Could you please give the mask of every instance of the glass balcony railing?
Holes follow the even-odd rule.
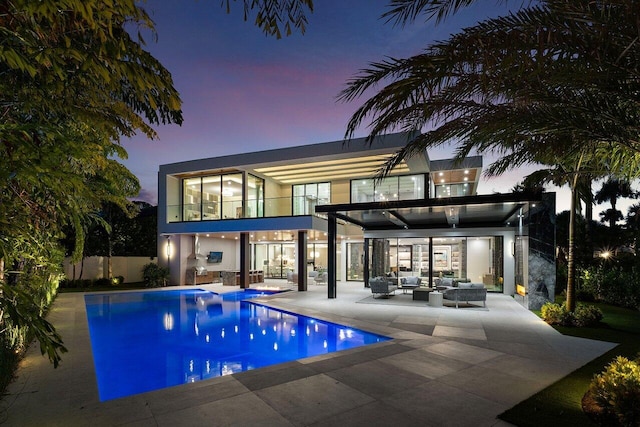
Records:
[[[272,217],[303,215],[315,215],[315,205],[328,204],[330,200],[322,199],[311,200],[301,197],[281,197],[261,200],[231,201],[195,203],[167,206],[167,222],[183,222],[249,218]]]

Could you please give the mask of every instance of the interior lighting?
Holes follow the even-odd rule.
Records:
[[[445,174],[443,172],[439,172],[439,176],[443,176]]]
[[[464,170],[464,174],[466,175],[469,174],[469,170]]]

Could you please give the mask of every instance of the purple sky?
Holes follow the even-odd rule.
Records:
[[[389,0],[316,0],[305,35],[298,34],[278,40],[264,35],[251,21],[243,22],[241,3],[232,1],[232,13],[227,15],[218,0],[147,0],[143,5],[156,23],[157,43],[147,36],[147,49],[169,69],[183,101],[184,124],[158,127],[159,140],[150,141],[141,136],[123,141],[130,157],[123,162],[140,180],[142,187],[140,198],[155,204],[157,200],[157,173],[160,164],[343,139],[347,121],[364,98],[349,104],[337,103],[336,98],[346,81],[369,63],[382,60],[385,56],[404,57],[418,53],[432,41],[444,39],[458,29],[505,10],[501,1],[481,1],[440,25],[418,23],[401,29],[379,19]],[[479,193],[506,192],[534,169],[529,168],[481,182]],[[451,158],[451,148],[429,151],[431,159]],[[568,192],[560,191],[557,197],[558,211],[568,209]],[[357,136],[364,136],[367,130],[362,128]],[[491,160],[485,156],[485,167]]]

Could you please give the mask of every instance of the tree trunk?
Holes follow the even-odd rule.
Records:
[[[567,310],[574,311],[576,303],[575,300],[575,264],[574,259],[575,245],[574,241],[575,229],[576,203],[577,193],[574,185],[572,185],[571,192],[570,214],[569,225],[569,239],[568,246],[567,269],[568,269],[567,276],[566,303]]]
[[[616,199],[612,198],[611,200],[611,204],[612,208],[610,220],[610,229],[613,230],[615,229],[616,225]]]
[[[593,194],[591,190],[592,184],[592,180],[591,175],[587,175],[585,179],[586,181],[585,187],[589,190],[588,197],[584,199],[585,205],[585,244],[587,248],[587,252],[591,257],[593,253],[592,223],[593,211]]]

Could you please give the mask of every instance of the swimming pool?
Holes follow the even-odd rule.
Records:
[[[218,294],[202,290],[168,290],[84,295],[99,393],[101,401],[244,371],[266,366],[389,340],[391,338],[271,308],[245,300],[265,295],[273,292],[250,290]]]

